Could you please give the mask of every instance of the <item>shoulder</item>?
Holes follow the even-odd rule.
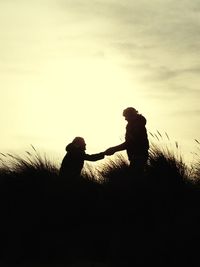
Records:
[[[70,152],[74,150],[74,145],[71,143],[67,145],[65,149],[67,152]]]
[[[146,119],[143,115],[139,114],[137,117],[137,123],[141,125],[146,125],[147,121]]]

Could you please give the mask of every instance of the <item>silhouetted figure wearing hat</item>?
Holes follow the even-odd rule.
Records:
[[[67,176],[69,177],[80,176],[84,163],[84,160],[91,161],[95,161],[100,160],[104,158],[104,152],[99,153],[90,155],[85,153],[86,148],[86,144],[84,139],[81,137],[75,137],[73,141],[65,147],[67,152],[65,156],[62,161],[60,171],[60,176]]]
[[[128,107],[123,111],[123,115],[127,121],[128,122],[126,127],[125,142],[117,146],[112,147],[106,150],[105,153],[107,155],[111,155],[118,151],[126,150],[127,152],[128,158],[130,162],[130,168],[134,173],[141,174],[141,172],[142,174],[148,159],[148,155],[149,143],[146,128],[146,119],[143,115],[139,114],[137,110],[132,107]]]

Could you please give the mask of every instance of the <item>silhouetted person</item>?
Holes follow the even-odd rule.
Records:
[[[123,111],[123,115],[127,121],[128,122],[126,127],[125,142],[117,146],[112,147],[106,150],[105,153],[107,155],[111,155],[118,151],[126,150],[127,152],[128,158],[130,162],[130,169],[135,172],[133,173],[142,174],[148,159],[148,155],[149,143],[146,129],[145,124],[146,126],[146,121],[145,117],[138,113],[138,111],[132,107],[128,107]]]
[[[84,163],[84,160],[91,161],[95,161],[100,160],[104,158],[104,152],[99,153],[90,155],[85,153],[86,148],[86,144],[84,139],[81,137],[75,137],[73,141],[65,147],[67,152],[65,156],[62,161],[60,171],[60,176],[67,176],[69,177],[80,176]]]

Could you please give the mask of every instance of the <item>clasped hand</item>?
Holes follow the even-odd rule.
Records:
[[[107,156],[113,155],[115,152],[113,149],[114,148],[107,148],[109,149],[105,150],[104,154]]]

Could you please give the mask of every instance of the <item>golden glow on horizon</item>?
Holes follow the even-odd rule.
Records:
[[[120,138],[123,138],[125,122],[122,116],[122,110],[128,105],[139,104],[134,101],[133,96],[137,99],[137,85],[134,89],[132,84],[130,84],[126,76],[120,68],[101,60],[86,60],[88,61],[66,62],[61,62],[57,65],[47,66],[43,74],[42,87],[31,88],[27,93],[22,92],[21,99],[24,103],[23,110],[28,111],[24,115],[24,121],[26,121],[26,129],[22,124],[20,131],[29,137],[40,136],[38,143],[43,143],[44,147],[50,147],[62,151],[67,142],[69,142],[77,135],[83,136],[86,140],[88,152],[106,149],[110,145],[120,142]],[[40,141],[45,140],[45,143]],[[133,93],[135,88],[135,94]]]
[[[197,14],[193,12],[196,1],[191,1],[184,5],[180,5],[179,1],[167,2],[164,6],[162,1],[147,1],[135,4],[130,0],[122,5],[120,1],[85,1],[81,5],[79,1],[39,0],[31,1],[21,0],[19,1],[0,1],[0,99],[1,151],[24,151],[31,143],[46,152],[50,151],[62,155],[66,143],[71,141],[75,135],[82,135],[86,140],[88,153],[98,151],[120,142],[124,139],[125,122],[122,116],[122,110],[128,106],[135,106],[147,119],[147,126],[150,131],[158,130],[165,131],[177,141],[183,142],[188,154],[193,150],[193,139],[199,139],[199,126],[199,91],[198,87],[199,71],[196,49],[198,42],[198,33],[191,39],[191,33],[198,32],[199,26]],[[152,14],[156,15],[152,21]],[[179,31],[181,25],[183,31]],[[187,22],[192,19],[192,23]]]
[[[139,93],[142,89],[142,85],[129,80],[129,77],[123,69],[104,59],[91,58],[87,59],[66,61],[60,59],[43,66],[40,76],[35,79],[31,76],[26,77],[25,84],[22,80],[16,86],[17,90],[13,89],[12,96],[4,94],[5,99],[5,103],[11,103],[9,107],[3,107],[9,111],[4,119],[6,130],[4,139],[9,140],[1,146],[5,151],[10,150],[15,151],[23,151],[29,149],[31,144],[41,151],[54,153],[61,158],[65,152],[65,145],[78,135],[84,137],[87,145],[87,153],[93,153],[102,151],[108,147],[123,142],[126,122],[122,116],[122,110],[128,106],[133,106],[146,116],[148,131],[152,126],[159,125],[161,117],[151,120],[151,112],[155,107],[150,105],[149,99],[141,98]]]

